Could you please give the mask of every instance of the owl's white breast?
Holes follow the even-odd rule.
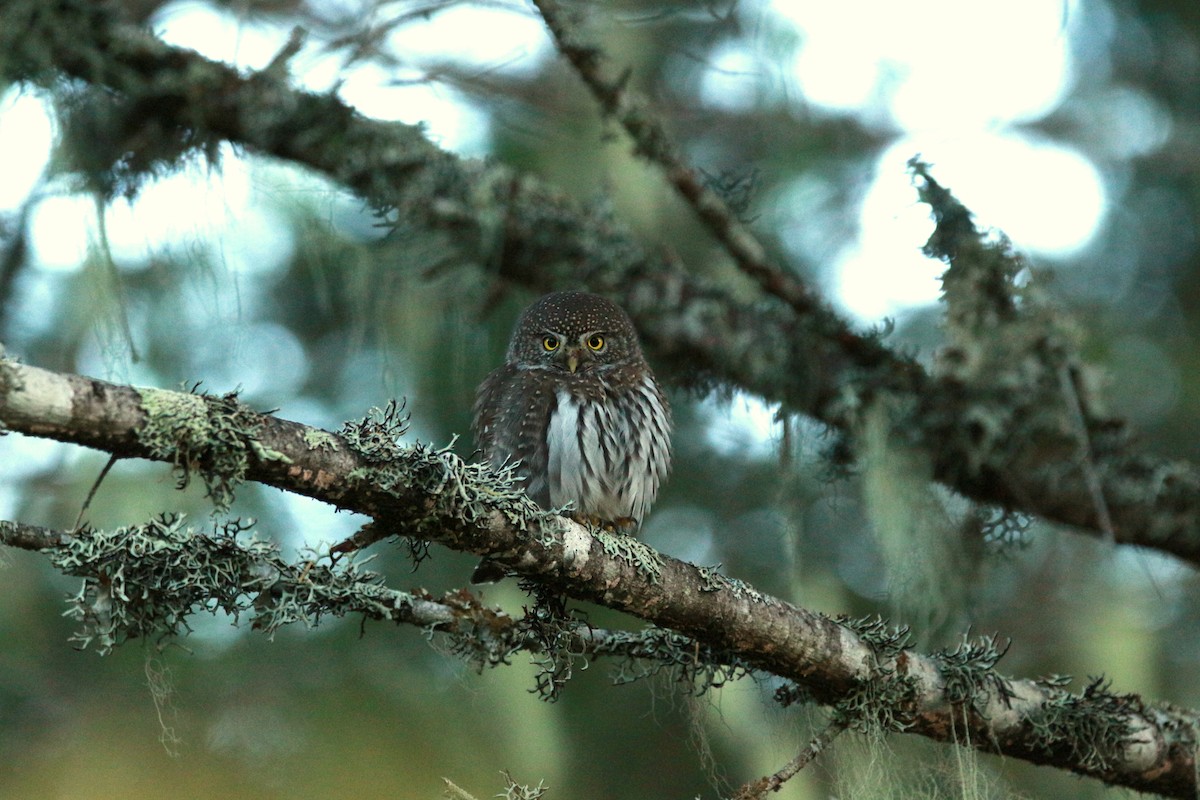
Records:
[[[557,405],[551,417],[547,432],[547,474],[551,504],[557,508],[569,504],[580,513],[609,521],[631,518],[640,522],[654,501],[669,461],[669,429],[653,421],[669,419],[651,382],[646,381],[631,392],[617,396],[610,402],[592,402],[575,398],[568,390],[560,389],[556,395]],[[640,408],[640,413],[632,413],[635,406]]]
[[[547,470],[551,505],[556,508],[571,504],[576,510],[583,511],[580,504],[584,494],[584,477],[583,460],[578,433],[580,405],[567,391],[559,390],[557,394],[557,404],[551,416],[547,432],[548,459]]]

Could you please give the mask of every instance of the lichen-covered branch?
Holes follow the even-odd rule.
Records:
[[[717,193],[700,179],[696,171],[686,163],[652,109],[628,87],[628,72],[618,77],[608,74],[604,64],[605,56],[598,46],[583,39],[566,9],[556,0],[533,0],[560,51],[571,64],[607,115],[617,120],[633,140],[636,153],[660,167],[666,178],[723,246],[738,266],[767,292],[781,299],[800,314],[827,318],[834,326],[841,325],[821,298],[798,278],[769,263],[764,248],[736,217]],[[858,345],[867,348],[878,347],[878,341],[865,339]]]
[[[745,584],[660,554],[632,537],[592,530],[537,508],[513,486],[511,475],[464,462],[447,449],[399,442],[406,420],[392,407],[334,434],[248,410],[233,399],[144,390],[43,370],[0,358],[0,424],[13,431],[96,447],[120,455],[156,459],[172,465],[181,478],[197,472],[212,486],[235,487],[241,480],[254,480],[369,515],[375,531],[405,535],[488,556],[554,592],[607,605],[688,637],[714,662],[768,671],[792,681],[796,689],[781,692],[781,700],[812,699],[835,707],[852,725],[916,733],[947,742],[969,741],[981,748],[1099,778],[1107,782],[1170,796],[1195,796],[1196,712],[1148,705],[1134,695],[1117,695],[1097,681],[1080,694],[1069,693],[1059,681],[1013,680],[994,669],[1001,654],[994,641],[966,642],[956,649],[923,655],[909,648],[905,634],[872,620],[834,620],[762,594]],[[53,543],[54,534],[3,527],[17,541]],[[269,582],[256,567],[233,571],[261,593]],[[631,644],[651,654],[672,650],[669,638]],[[220,438],[202,443],[199,431],[221,431]],[[237,425],[213,420],[214,416],[236,418]],[[292,591],[300,592],[304,581],[297,575]],[[160,530],[158,539],[176,540]]]
[[[267,70],[249,75],[162,42],[120,16],[120,5],[77,0],[51,4],[24,0],[0,4],[0,75],[11,80],[49,82],[64,74],[104,90],[95,101],[104,103],[105,135],[91,138],[112,145],[110,171],[98,184],[109,191],[133,191],[144,176],[164,169],[191,151],[213,152],[220,140],[315,169],[357,193],[387,219],[444,233],[448,259],[488,265],[508,279],[539,290],[583,286],[619,299],[639,327],[651,355],[665,373],[728,382],[845,431],[854,430],[862,410],[881,394],[910,400],[914,412],[899,424],[930,451],[933,478],[978,501],[1020,510],[1200,563],[1200,473],[1194,465],[1145,456],[1104,426],[1092,426],[1084,449],[1073,432],[1048,451],[1037,438],[1045,429],[1004,429],[1004,436],[984,435],[1023,417],[996,413],[995,386],[973,386],[954,374],[932,378],[913,362],[834,316],[769,298],[748,304],[643,248],[632,234],[603,208],[583,206],[550,187],[498,165],[456,159],[430,144],[416,127],[365,119],[332,95],[310,95],[288,85],[285,56]],[[964,268],[977,257],[1013,258],[971,245],[983,241],[972,225],[962,225],[948,192],[925,195],[940,223],[930,251]]]
[[[353,615],[417,627],[447,639],[450,650],[480,668],[506,664],[517,651],[546,654],[547,642],[539,619],[518,619],[499,609],[486,607],[468,591],[455,591],[440,597],[388,588],[380,574],[364,569],[368,559],[341,558],[333,560],[312,553],[298,561],[286,560],[275,543],[254,537],[250,527],[234,521],[204,529],[187,524],[183,516],[169,515],[109,531],[86,528],[69,532],[0,519],[0,545],[43,552],[62,573],[84,579],[82,588],[71,601],[70,616],[81,624],[72,641],[105,653],[135,637],[164,643],[188,632],[192,615],[221,611],[267,635],[296,622],[315,628],[323,618]],[[685,636],[652,626],[640,631],[607,630],[565,617],[555,632],[569,659],[615,659],[613,678],[617,684],[669,670],[678,678],[699,687],[715,685],[724,670],[739,670],[736,657],[723,664],[719,655]]]

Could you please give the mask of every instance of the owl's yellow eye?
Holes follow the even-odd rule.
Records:
[[[597,352],[601,350],[605,347],[605,341],[603,337],[597,334],[594,334],[587,339],[587,344],[590,349]]]
[[[543,337],[542,343],[544,350],[548,352],[552,352],[558,349],[560,345],[560,341],[557,337],[550,335]]]

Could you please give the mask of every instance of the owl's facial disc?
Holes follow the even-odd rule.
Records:
[[[548,364],[564,370],[573,375],[588,371],[602,360],[598,356],[608,350],[608,342],[605,334],[598,332],[588,332],[581,335],[575,341],[568,335],[546,330],[540,341],[540,349]]]

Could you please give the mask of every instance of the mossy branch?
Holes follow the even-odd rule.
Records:
[[[1041,428],[1006,430],[1004,437],[985,436],[1004,418],[1023,424],[1021,414],[997,415],[992,386],[964,384],[963,374],[930,376],[913,362],[813,303],[781,303],[768,285],[760,302],[746,302],[645,249],[603,206],[583,206],[544,184],[497,164],[456,159],[428,142],[417,127],[367,119],[331,95],[313,95],[291,87],[282,68],[247,75],[190,51],[168,46],[120,15],[121,5],[77,0],[51,4],[29,1],[0,4],[1,76],[15,81],[52,82],[64,74],[102,90],[104,111],[90,116],[103,130],[90,129],[91,140],[110,143],[112,158],[87,167],[109,191],[135,192],[139,182],[194,152],[213,153],[221,140],[314,169],[358,194],[385,218],[444,233],[448,259],[495,268],[503,278],[540,290],[583,286],[618,299],[635,320],[651,355],[667,373],[728,382],[848,432],[854,430],[859,412],[880,394],[911,398],[920,410],[907,427],[931,453],[935,479],[977,501],[1033,514],[1127,543],[1150,547],[1200,565],[1200,471],[1193,465],[1140,454],[1108,425],[1087,420],[1086,465],[1081,469],[1079,435],[1060,437],[1061,447],[1047,451],[1038,441]],[[940,223],[929,252],[963,267],[980,255],[1013,265],[1012,254],[980,248],[981,234],[948,191],[924,192]],[[1073,386],[1079,375],[1063,373]]]
[[[233,436],[200,448],[185,419],[146,407],[147,392],[75,375],[55,373],[0,358],[0,423],[10,430],[98,448],[120,456],[156,459],[179,467],[199,452],[196,468],[203,472],[230,461],[215,457],[228,447],[246,455],[242,478],[298,493],[371,516],[374,530],[419,538],[495,558],[537,585],[568,596],[607,605],[674,632],[633,642],[610,637],[609,644],[633,655],[672,652],[676,633],[690,638],[710,661],[770,672],[796,684],[780,700],[809,698],[834,707],[850,726],[869,725],[977,747],[1099,778],[1110,783],[1181,798],[1195,796],[1195,731],[1200,728],[1200,715],[1190,710],[1148,706],[1134,695],[1117,695],[1095,681],[1081,694],[1071,694],[1057,681],[1014,680],[996,671],[1001,652],[993,639],[966,643],[951,651],[922,655],[909,647],[906,636],[876,620],[835,620],[762,594],[746,584],[663,555],[634,540],[620,541],[539,509],[513,488],[511,476],[464,462],[447,449],[396,441],[404,426],[403,414],[392,408],[334,434],[252,411],[229,398],[178,399],[170,408],[192,408],[197,421],[215,413],[237,415],[244,423]],[[178,535],[177,521],[166,520],[150,536],[143,528],[132,534],[149,547],[176,547],[206,565],[227,540]],[[210,583],[227,574],[235,614],[246,593],[266,591],[262,570],[243,566],[195,572]],[[68,552],[79,536],[10,525],[0,526],[4,540],[22,546],[41,540],[55,552]],[[310,573],[290,577],[292,593],[315,585]],[[317,595],[316,606],[285,618],[313,618],[325,604]],[[62,556],[64,570],[90,560]],[[286,571],[271,561],[270,576]],[[250,552],[246,558],[270,557],[266,552]],[[175,436],[177,452],[164,444]]]
[[[606,56],[598,46],[585,40],[570,12],[555,0],[533,0],[560,51],[576,71],[603,110],[604,115],[617,121],[631,138],[637,154],[659,167],[668,181],[691,207],[710,232],[723,246],[739,268],[768,293],[780,299],[802,315],[824,318],[834,327],[843,326],[820,297],[798,277],[769,262],[764,247],[744,226],[722,198],[686,162],[653,109],[629,87],[629,72],[613,77],[605,67]],[[854,345],[870,350],[879,346],[877,341],[867,337]]]
[[[331,560],[309,552],[299,560],[285,560],[277,544],[254,537],[250,526],[235,521],[203,528],[186,524],[184,517],[168,515],[140,524],[105,531],[88,528],[67,532],[0,519],[0,544],[44,553],[62,573],[84,579],[68,614],[82,625],[72,640],[82,648],[93,647],[102,654],[136,637],[165,644],[190,631],[189,619],[197,614],[224,611],[236,625],[245,624],[268,635],[296,622],[316,628],[323,618],[353,615],[415,627],[448,640],[450,651],[481,669],[507,663],[517,651],[544,654],[546,641],[535,620],[516,618],[499,609],[485,606],[467,590],[436,597],[424,592],[406,592],[386,587],[383,576],[365,568],[369,559],[342,558]],[[558,632],[561,646],[577,659],[614,659],[613,679],[616,684],[670,670],[684,683],[698,682],[701,669],[720,669],[720,656],[687,637],[652,626],[640,631],[607,630],[569,619]]]

